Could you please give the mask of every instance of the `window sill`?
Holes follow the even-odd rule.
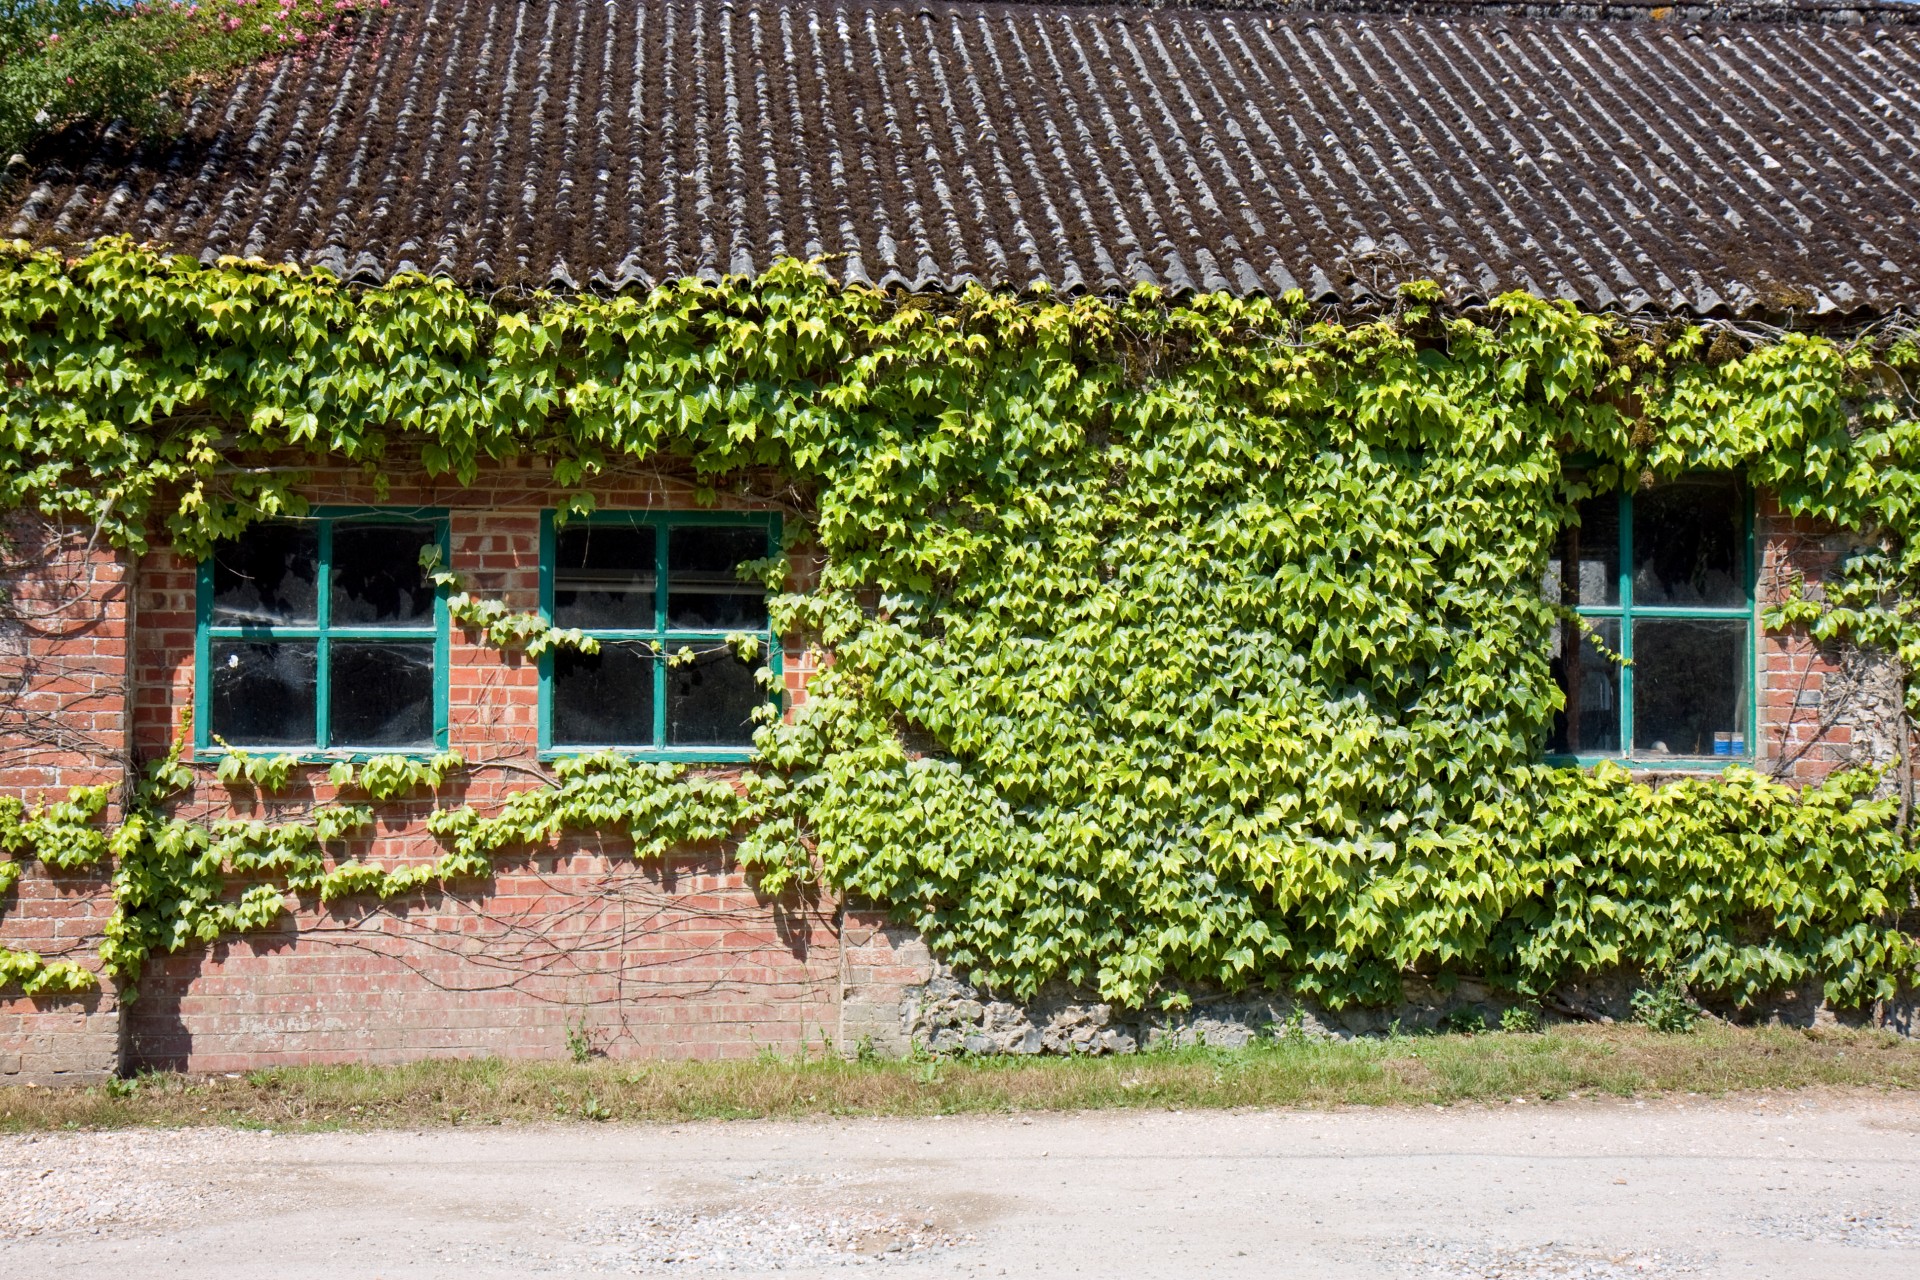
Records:
[[[1552,767],[1575,768],[1589,768],[1602,763],[1614,763],[1634,772],[1714,772],[1734,766],[1755,767],[1757,759],[1751,754],[1722,756],[1670,758],[1653,759],[1614,755],[1554,755],[1545,757],[1544,763]]]
[[[602,754],[614,754],[637,761],[653,763],[658,762],[689,764],[736,764],[751,763],[759,757],[752,747],[667,748],[611,746],[579,746],[575,747],[554,747],[541,750],[536,757],[544,763]]]
[[[328,766],[338,763],[362,763],[375,758],[402,758],[418,760],[429,760],[447,751],[443,746],[424,746],[389,748],[343,748],[320,750],[267,746],[236,746],[222,747],[216,744],[197,745],[193,748],[192,763],[213,763],[235,755],[258,759],[274,759],[284,755],[293,755],[299,765]]]

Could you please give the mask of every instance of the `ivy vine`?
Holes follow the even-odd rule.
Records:
[[[774,626],[832,654],[793,716],[762,725],[756,765],[737,780],[608,756],[577,758],[491,811],[442,804],[427,823],[446,851],[437,863],[383,871],[345,851],[371,809],[336,805],[297,823],[194,823],[168,815],[181,769],[177,747],[111,830],[79,794],[6,826],[47,857],[113,857],[117,913],[101,961],[125,982],[147,956],[271,921],[294,892],[392,895],[489,873],[495,855],[574,831],[625,831],[645,857],[691,842],[731,840],[770,893],[812,880],[889,907],[977,980],[1019,996],[1061,979],[1130,1005],[1177,996],[1181,983],[1278,985],[1332,1004],[1391,999],[1406,972],[1473,971],[1527,992],[1610,967],[1664,971],[1737,1002],[1812,980],[1845,1005],[1885,997],[1915,976],[1914,853],[1870,770],[1796,790],[1743,768],[1656,785],[1616,767],[1548,768],[1539,755],[1559,699],[1546,658],[1559,615],[1538,590],[1553,540],[1584,495],[1698,468],[1736,469],[1793,513],[1851,531],[1857,548],[1830,582],[1802,584],[1766,621],[1872,645],[1920,669],[1919,428],[1906,381],[1920,366],[1911,336],[1744,335],[1724,326],[1637,324],[1519,295],[1458,315],[1415,285],[1391,316],[1344,323],[1317,318],[1301,297],[892,296],[789,261],[755,280],[688,282],[623,297],[478,297],[434,279],[353,289],[325,275],[231,260],[208,266],[110,241],[76,260],[19,246],[0,254],[0,505],[93,524],[130,549],[161,540],[192,556],[259,519],[306,510],[299,469],[231,465],[264,456],[428,471],[471,483],[495,460],[540,455],[580,506],[613,467],[672,462],[712,490],[753,469],[779,472],[808,500],[804,533],[825,555],[818,584],[774,600]],[[502,644],[568,642],[473,600],[462,618]]]

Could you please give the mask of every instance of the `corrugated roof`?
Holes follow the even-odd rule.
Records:
[[[1920,25],[1895,23],[1550,20],[1460,7],[1459,16],[800,0],[405,0],[375,32],[316,55],[282,59],[193,104],[179,139],[140,151],[106,138],[58,142],[0,202],[0,226],[35,242],[71,244],[118,232],[195,253],[295,261],[371,282],[405,270],[444,274],[474,285],[617,289],[677,277],[757,272],[779,255],[825,256],[844,278],[917,290],[952,290],[969,282],[1117,291],[1138,283],[1243,293],[1299,288],[1321,302],[1364,305],[1407,277],[1437,278],[1460,304],[1516,287],[1598,308],[1706,313],[1880,313],[1920,303]]]

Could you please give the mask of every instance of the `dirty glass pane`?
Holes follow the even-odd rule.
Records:
[[[314,746],[316,733],[317,645],[310,641],[265,644],[215,639],[210,645],[209,734],[235,746]]]
[[[1701,477],[1661,484],[1633,496],[1632,508],[1633,602],[1636,606],[1740,606],[1746,602],[1742,550],[1745,528],[1741,490],[1733,477]]]
[[[570,650],[558,650],[553,657],[551,699],[551,738],[555,745],[609,745],[650,746],[654,744],[654,664],[658,660],[644,643],[603,643],[598,654],[589,655]]]
[[[1606,655],[1620,653],[1620,620],[1597,618],[1588,620],[1592,634],[1584,634],[1570,623],[1561,624],[1553,636],[1551,663],[1554,676],[1565,694],[1566,707],[1554,717],[1548,748],[1552,754],[1617,754],[1620,750],[1621,666]]]
[[[433,687],[434,645],[430,642],[406,643],[364,643],[335,640],[330,647],[329,747],[426,747],[434,744]]]
[[[334,527],[330,575],[332,626],[430,625],[434,606],[434,586],[419,563],[422,549],[438,541],[433,526],[419,524],[381,524],[338,522]]]
[[[211,620],[214,625],[314,625],[317,621],[318,526],[277,522],[251,526],[235,539],[217,544],[213,554],[213,596]]]
[[[1747,622],[1739,619],[1641,619],[1634,623],[1634,746],[1636,755],[1690,757],[1747,754]]]
[[[753,733],[752,712],[768,700],[753,674],[760,661],[744,662],[726,646],[719,646],[700,654],[689,664],[667,668],[667,736],[669,746],[751,746]]]
[[[1577,606],[1606,606],[1619,604],[1619,495],[1609,494],[1581,501],[1578,506],[1579,524],[1563,529],[1550,558],[1543,593],[1549,601]]]
[[[686,630],[752,630],[766,626],[765,590],[757,584],[742,582],[735,569],[743,562],[766,559],[769,541],[764,528],[684,526],[671,530],[668,547],[668,627]]]
[[[652,629],[655,625],[655,532],[652,528],[611,525],[576,525],[557,531],[554,588],[554,623],[561,627],[621,629]]]

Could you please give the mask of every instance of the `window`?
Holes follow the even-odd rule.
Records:
[[[1719,761],[1752,755],[1753,562],[1750,501],[1744,488],[1731,476],[1690,476],[1634,493],[1601,496],[1580,502],[1578,524],[1565,530],[1548,566],[1546,597],[1571,605],[1587,626],[1587,633],[1567,622],[1555,634],[1551,662],[1567,704],[1552,726],[1549,753],[1575,757],[1623,756],[1640,761]],[[1624,667],[1608,656],[1608,651],[1629,661]]]
[[[751,755],[755,710],[770,701],[755,672],[764,664],[778,673],[779,651],[769,630],[765,589],[739,577],[740,565],[765,559],[778,550],[778,517],[714,513],[680,514],[597,513],[556,526],[549,514],[543,533],[543,598],[547,616],[556,627],[582,629],[600,641],[598,654],[559,649],[542,661],[542,750],[617,748],[688,759],[741,761]],[[729,641],[744,634],[756,642],[750,654]]]
[[[446,718],[446,605],[420,562],[425,547],[446,551],[446,521],[440,514],[376,511],[322,512],[311,518],[257,524],[221,546],[200,566],[198,600],[197,745],[321,752],[432,750],[444,746]]]

